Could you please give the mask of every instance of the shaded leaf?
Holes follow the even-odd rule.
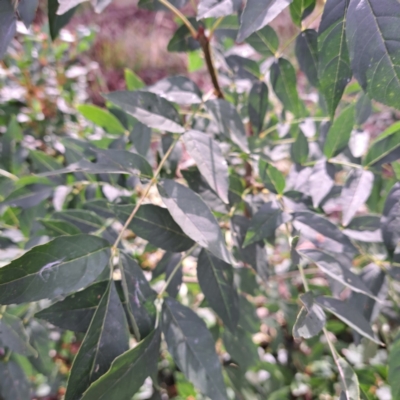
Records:
[[[389,194],[386,200],[383,212],[381,219],[381,227],[383,240],[386,247],[390,252],[393,252],[400,241],[400,181],[394,185]]]
[[[253,82],[258,81],[260,75],[260,71],[259,66],[257,62],[251,59],[234,54],[233,54],[226,57],[225,60],[230,69],[233,74],[234,78],[241,80],[248,80]]]
[[[226,161],[222,154],[219,144],[206,134],[195,130],[190,130],[184,134],[182,138],[188,153],[195,161],[201,173],[211,187],[225,203],[229,203],[228,198],[229,181],[228,176],[228,166]]]
[[[70,21],[76,10],[78,6],[72,8],[62,15],[58,15],[57,11],[59,6],[58,0],[48,0],[48,15],[50,35],[53,41],[58,37],[59,33]]]
[[[39,221],[46,229],[50,236],[55,237],[66,235],[75,235],[81,233],[80,229],[75,226],[69,222],[55,219],[40,219]]]
[[[246,43],[253,47],[256,51],[264,56],[269,57],[274,56],[277,51],[279,47],[279,39],[275,31],[270,26],[266,25],[265,27],[257,31],[252,34],[246,39]]]
[[[282,103],[284,108],[289,111],[297,117],[304,115],[304,108],[299,98],[296,85],[297,85],[295,69],[289,61],[283,58],[277,59],[271,67],[270,80],[271,84],[276,95]]]
[[[140,122],[137,122],[134,127],[129,136],[130,141],[133,145],[139,154],[146,156],[150,148],[151,140],[151,129],[145,125]]]
[[[148,241],[153,245],[168,251],[179,252],[188,250],[194,243],[183,231],[171,216],[167,209],[150,204],[146,204],[141,206],[135,216],[127,227],[140,237]],[[113,206],[118,219],[123,223],[128,219],[135,205]]]
[[[7,400],[26,400],[30,398],[30,385],[28,380],[24,372],[17,362],[11,360],[7,362],[0,362],[0,392],[2,399]]]
[[[306,29],[297,37],[296,41],[295,50],[296,56],[300,66],[300,68],[305,74],[308,80],[312,86],[317,87],[319,86],[318,71],[318,33],[313,29]],[[316,5],[314,0],[310,0],[312,4]],[[303,2],[308,0],[299,0]],[[292,5],[296,4],[294,2]]]
[[[86,210],[70,209],[53,213],[52,216],[55,220],[62,220],[67,222],[78,228],[78,229],[84,233],[90,233],[96,231],[100,229],[105,225],[105,221],[100,217],[93,212]]]
[[[393,39],[398,37],[400,33],[400,5],[397,1],[385,0],[356,0],[351,2],[347,14],[346,28],[352,69],[356,78],[365,91],[375,100],[398,109],[400,108],[400,75],[398,58],[400,53],[399,43]]]
[[[363,92],[358,99],[356,105],[356,121],[357,125],[361,125],[365,123],[368,119],[372,113],[372,103],[368,95]]]
[[[182,305],[172,298],[165,298],[163,306],[162,323],[162,327],[168,349],[179,368],[185,375],[189,381],[193,383],[200,391],[214,400],[227,399],[226,389],[224,383],[219,360],[214,347],[214,341],[204,322],[190,309]]]
[[[129,339],[129,331],[123,308],[117,293],[114,282],[110,281],[106,290],[99,303],[78,353],[75,357],[69,377],[65,396],[65,400],[73,400],[81,397],[88,387],[108,370],[115,358],[129,349],[128,343]]]
[[[200,197],[190,189],[171,180],[162,180],[158,186],[159,192],[171,215],[175,221],[190,238],[222,260],[230,263],[230,255],[228,251],[221,231],[218,222],[213,215],[210,210]]]
[[[61,236],[46,244],[34,247],[22,256],[0,269],[0,304],[16,304],[35,301],[46,298],[53,298],[71,293],[87,286],[93,282],[108,265],[109,257],[109,243],[100,238],[88,235]]]
[[[268,87],[264,82],[260,81],[256,81],[253,85],[249,94],[248,111],[250,121],[257,134],[258,132],[259,134],[262,130],[267,111],[268,111]]]
[[[400,398],[400,382],[399,378],[400,366],[400,339],[398,336],[395,341],[392,345],[389,352],[388,367],[388,382],[391,387],[391,392],[393,399]]]
[[[322,17],[318,33],[319,65],[319,75],[320,89],[326,101],[330,117],[333,118],[337,106],[340,101],[346,86],[352,77],[352,73],[350,65],[349,53],[346,41],[346,15],[349,5],[350,0],[327,0]]]
[[[341,152],[348,145],[353,127],[355,123],[355,106],[351,105],[344,110],[333,123],[329,130],[325,141],[324,150],[324,154],[328,159],[335,156]]]
[[[18,13],[25,26],[28,28],[32,23],[35,17],[37,8],[39,3],[39,0],[19,0],[18,9]]]
[[[173,36],[169,42],[167,48],[169,52],[191,52],[200,49],[200,45],[199,41],[194,38],[186,25],[182,24],[175,32]],[[204,26],[195,19],[197,18],[189,17],[188,19],[194,28],[198,31],[199,27]]]
[[[203,248],[198,258],[197,269],[197,275],[200,287],[206,298],[211,308],[217,313],[229,330],[234,332],[237,326],[239,318],[239,302],[238,295],[233,284],[233,270],[232,266],[217,258]]]
[[[161,337],[159,329],[150,334],[135,347],[115,359],[110,368],[102,377],[92,384],[84,394],[81,400],[108,400],[112,398],[120,400],[131,400],[132,396],[138,391],[147,377],[152,376],[157,372],[157,367]]]
[[[374,175],[372,172],[361,169],[353,169],[350,173],[342,190],[341,197],[343,206],[342,221],[343,226],[347,226],[359,209],[368,199],[372,190],[374,179]]]
[[[211,115],[217,126],[219,131],[241,148],[242,151],[247,152],[249,151],[246,135],[243,123],[240,116],[232,104],[222,99],[217,99],[213,100],[208,100],[205,104],[206,109]]]
[[[177,133],[183,133],[184,129],[181,124],[180,118],[178,113],[171,103],[153,93],[142,91],[137,91],[133,92],[127,91],[116,91],[103,96],[108,100],[120,107],[126,112],[136,118],[141,122],[149,127],[165,131]]]
[[[314,9],[316,4],[316,0],[293,0],[293,1],[290,5],[290,13],[293,21],[297,26],[301,27],[302,20],[306,18],[312,13]]]
[[[261,29],[268,24],[282,11],[293,1],[291,0],[266,0],[262,2],[255,0],[247,0],[246,5],[241,17],[241,23],[237,39],[238,42],[242,42],[253,33]]]
[[[16,15],[11,0],[3,0],[0,7],[0,59],[3,58],[8,47],[16,32]]]
[[[292,144],[291,149],[291,156],[294,162],[298,163],[299,164],[303,164],[307,161],[309,152],[309,148],[308,141],[304,134],[300,129],[297,135],[297,136],[297,137],[294,143]]]
[[[4,199],[4,201],[0,203],[0,206],[9,206],[20,207],[26,209],[37,206],[39,204],[44,200],[50,197],[53,192],[54,188],[52,186],[41,184],[32,184],[17,189]]]
[[[376,338],[367,320],[355,309],[348,303],[334,298],[323,296],[319,296],[315,298],[316,303],[317,303],[325,309],[333,314],[353,329],[355,330],[363,336],[373,341],[378,344],[382,343]]]

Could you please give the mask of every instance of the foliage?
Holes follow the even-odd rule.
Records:
[[[371,139],[365,124],[387,106],[400,109],[399,73],[400,7],[398,0],[327,0],[324,5],[312,0],[248,0],[244,8],[235,0],[199,0],[197,18],[182,13],[186,0],[139,1],[142,8],[173,13],[180,23],[167,49],[203,57],[213,89],[205,94],[189,77],[170,76],[148,87],[131,71],[125,70],[127,90],[104,94],[105,108],[86,104],[86,70],[76,58],[89,48],[94,37],[90,31],[79,30],[72,45],[63,30],[80,2],[48,0],[49,23],[42,34],[19,34],[19,41],[13,40],[19,17],[27,27],[32,23],[37,5],[34,0],[0,1],[0,56],[10,46],[1,71],[0,138],[0,262],[0,399],[62,398],[66,400],[199,398],[224,399],[399,399],[399,314],[400,124],[395,122]],[[294,38],[294,55],[269,24],[287,7],[298,32]],[[93,1],[96,12],[102,11],[110,2]],[[310,26],[321,15],[318,31]],[[61,38],[50,45],[47,38]]]

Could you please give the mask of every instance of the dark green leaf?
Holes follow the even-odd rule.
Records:
[[[123,285],[126,284],[126,289],[129,302],[128,312],[132,313],[142,338],[147,336],[154,329],[156,313],[154,302],[156,294],[151,288],[142,270],[135,260],[124,253],[120,251],[120,257],[122,264],[122,269]]]
[[[306,211],[301,211],[293,214],[293,223],[296,229],[300,232],[300,236],[303,236],[313,242],[315,246],[334,253],[343,253],[349,255],[354,255],[357,251],[348,238],[341,232],[339,228],[327,219],[314,213]]]
[[[274,237],[276,229],[280,226],[286,222],[290,220],[290,216],[282,211],[281,207],[277,203],[273,202],[269,202],[264,204],[253,217],[250,223],[243,246],[246,247],[251,244],[257,242],[261,240],[270,238]]]
[[[356,121],[357,125],[361,125],[365,123],[372,113],[372,103],[370,99],[367,94],[363,93],[361,93],[361,94],[357,101],[356,106]]]
[[[311,85],[315,87],[319,87],[318,70],[318,33],[313,29],[308,29],[301,32],[301,34],[297,37],[296,42],[295,50],[297,59],[299,63],[301,69],[305,74],[307,78]],[[315,0],[311,0],[315,4]],[[305,0],[299,0],[302,1],[307,1]]]
[[[153,245],[168,251],[179,252],[188,250],[194,243],[181,229],[171,216],[167,209],[150,204],[146,204],[141,206],[129,225],[129,229],[142,238],[149,241]],[[123,206],[115,206],[114,209],[119,220],[123,223],[127,220],[135,205],[125,205]]]
[[[6,198],[3,202],[0,203],[0,206],[9,206],[20,207],[26,209],[37,206],[39,204],[44,200],[50,197],[53,192],[54,188],[52,186],[41,184],[32,184],[34,185],[29,185],[17,189],[8,196]]]
[[[259,361],[259,357],[256,346],[253,341],[251,334],[247,332],[242,328],[238,326],[236,334],[233,334],[227,330],[224,330],[223,335],[223,341],[225,346],[233,361],[238,364],[242,372],[243,373],[247,372],[250,367],[254,365]]]
[[[266,0],[261,2],[257,0],[247,0],[246,5],[241,17],[241,23],[237,39],[238,42],[242,42],[253,33],[261,29],[268,24],[283,10],[293,1],[291,0]]]
[[[259,171],[260,177],[267,189],[275,193],[279,194],[283,194],[286,185],[284,176],[280,171],[271,164],[267,163],[263,158],[260,158],[259,163]]]
[[[233,54],[226,57],[225,60],[232,73],[234,78],[238,80],[249,80],[253,82],[258,80],[260,77],[260,73],[259,64],[255,61],[251,59],[234,54]]]
[[[200,90],[196,84],[191,80],[186,77],[182,76],[172,76],[161,80],[151,86],[143,89],[156,94],[163,97],[169,101],[174,102],[180,104],[186,104],[188,105],[201,103],[202,99],[202,94]]]
[[[388,128],[373,141],[363,161],[363,165],[368,166],[373,166],[378,167],[383,164],[392,162],[398,160],[400,157],[400,122],[397,122]]]
[[[268,25],[263,28],[257,31],[252,34],[246,39],[246,43],[250,44],[257,52],[264,56],[269,57],[274,56],[277,51],[279,47],[279,39],[275,31]]]
[[[197,50],[201,47],[199,41],[194,38],[189,30],[185,24],[182,24],[176,31],[168,44],[167,48],[169,52],[191,52]],[[197,31],[202,24],[198,22],[195,18],[191,17],[192,18],[188,18],[189,21]]]
[[[204,322],[190,309],[182,305],[172,298],[165,298],[163,308],[162,327],[169,351],[174,359],[179,368],[192,383],[203,393],[214,400],[226,400],[227,396],[222,374],[219,360],[214,347],[214,341]]]
[[[388,367],[388,382],[391,387],[391,391],[393,399],[396,399],[400,397],[400,382],[399,378],[400,368],[400,338],[398,337],[392,345],[389,352]]]
[[[129,331],[123,308],[117,293],[114,282],[110,281],[106,290],[99,303],[78,353],[75,357],[69,377],[65,396],[65,400],[74,400],[81,397],[90,384],[106,373],[114,359],[129,349],[128,343],[129,339]]]
[[[129,136],[130,141],[133,145],[139,154],[146,156],[150,148],[151,140],[151,129],[145,125],[140,122],[137,122],[134,127]]]
[[[32,23],[35,17],[37,6],[38,8],[39,0],[19,0],[18,9],[18,13],[25,26],[28,28]]]
[[[83,395],[82,400],[108,400],[112,399],[125,400],[131,400],[133,395],[138,391],[147,377],[152,376],[157,372],[157,368],[161,336],[159,330],[155,330],[135,347],[115,359],[107,373],[91,385],[87,391]]]
[[[91,211],[98,215],[98,216],[106,219],[110,218],[114,218],[115,216],[108,202],[104,199],[96,199],[94,200],[88,201],[83,204],[83,209]]]
[[[169,179],[175,177],[178,166],[181,160],[183,151],[181,142],[177,142],[174,146],[165,163],[164,166],[167,171]],[[172,135],[167,134],[162,136],[161,143],[160,156],[163,157],[174,143],[174,139]]]
[[[3,362],[3,360],[0,364],[0,390],[1,398],[5,400],[26,400],[30,399],[30,385],[28,380],[24,372],[17,362],[13,361]]]
[[[163,180],[158,184],[159,192],[171,215],[175,221],[187,235],[201,246],[207,249],[223,261],[230,263],[231,258],[226,246],[222,232],[217,221],[208,207],[198,195],[188,188],[171,180]]]
[[[309,148],[308,141],[304,134],[300,129],[297,135],[297,137],[294,143],[292,144],[291,149],[291,154],[293,161],[299,164],[303,164],[307,161],[309,152]]]
[[[112,114],[108,111],[96,106],[92,105],[85,105],[87,104],[77,106],[77,110],[87,119],[97,125],[103,128],[108,132],[112,134],[122,134],[125,132],[125,128],[117,118]]]
[[[249,94],[248,111],[250,121],[257,134],[258,134],[262,131],[264,122],[268,108],[268,88],[266,84],[261,81],[256,81],[253,85]]]
[[[78,6],[71,9],[62,15],[58,15],[57,12],[59,5],[58,0],[48,0],[48,15],[50,34],[53,41],[58,37],[60,30],[64,28],[70,21]]]
[[[324,150],[325,155],[328,159],[335,156],[341,152],[348,144],[355,121],[355,106],[351,105],[344,110],[333,123],[329,130],[325,141]]]
[[[400,241],[400,181],[393,186],[386,200],[385,205],[381,219],[381,227],[383,240],[385,245],[390,252],[393,252]]]
[[[65,221],[77,228],[84,233],[89,233],[94,232],[100,229],[105,225],[105,221],[100,217],[93,212],[86,210],[71,209],[53,213],[52,216],[55,220],[60,220]]]
[[[240,116],[232,104],[222,99],[208,100],[205,104],[208,111],[217,125],[219,132],[223,134],[238,146],[245,152],[249,152],[246,135],[243,123]]]
[[[383,242],[380,224],[380,216],[376,215],[365,215],[354,217],[346,229],[342,231],[345,234],[351,238],[359,241],[368,242]]]
[[[324,312],[320,306],[315,303],[313,298],[309,291],[303,295],[299,297],[303,305],[298,315],[295,323],[293,329],[293,336],[296,338],[302,338],[308,339],[313,337],[317,335],[322,330],[325,325],[326,321],[326,316]]]
[[[184,129],[181,123],[179,115],[173,105],[163,98],[156,95],[156,94],[144,91],[137,91],[133,92],[127,91],[116,91],[103,96],[108,100],[120,107],[126,112],[136,118],[141,122],[149,127],[165,131],[177,133],[183,133]]]
[[[270,81],[276,95],[282,103],[285,109],[298,117],[302,116],[304,113],[304,108],[299,98],[296,85],[297,83],[295,69],[289,61],[283,58],[278,58],[271,67]]]
[[[233,284],[233,270],[232,266],[217,258],[203,248],[198,258],[197,269],[197,275],[200,286],[210,306],[218,315],[229,329],[234,332],[237,326],[239,318],[239,302],[238,295]]]
[[[21,319],[12,315],[8,313],[4,313],[0,319],[0,347],[6,347],[10,350],[19,354],[26,355],[36,355],[36,352],[29,343],[27,335]]]
[[[352,69],[356,78],[365,91],[367,91],[371,98],[385,104],[400,109],[400,91],[399,46],[395,39],[400,35],[400,5],[397,1],[387,0],[353,0],[350,4],[347,14],[346,28]]]
[[[195,161],[201,173],[211,187],[225,203],[229,203],[228,198],[229,181],[228,176],[228,167],[218,143],[206,134],[195,130],[192,130],[185,133],[182,138],[188,153]]]
[[[321,22],[318,33],[319,65],[319,75],[320,89],[325,98],[327,105],[330,117],[333,118],[337,106],[340,101],[346,86],[349,82],[352,76],[352,72],[350,66],[349,54],[346,41],[346,15],[350,0],[327,0],[324,9]]]
[[[317,303],[325,309],[333,314],[353,329],[355,330],[363,336],[381,345],[381,342],[375,338],[375,336],[368,322],[358,311],[359,310],[353,308],[350,304],[340,300],[329,297],[323,296],[319,296],[315,298],[316,303]]]
[[[302,21],[304,19],[312,13],[314,9],[316,4],[316,0],[293,0],[293,1],[290,5],[290,13],[293,21],[297,26],[301,27]]]
[[[76,332],[86,332],[99,303],[108,286],[108,281],[101,281],[90,286],[83,290],[73,294],[43,310],[35,314],[35,317],[47,321],[56,326],[62,329],[69,330]]]
[[[239,7],[240,7],[241,3],[236,0],[201,0],[198,5],[198,11],[197,18],[200,19],[213,17],[216,18],[230,15],[236,12]]]
[[[372,172],[361,169],[353,169],[350,173],[343,188],[341,196],[343,206],[342,221],[343,226],[347,226],[359,209],[368,199],[372,190],[374,179],[374,175]]]
[[[355,292],[362,293],[374,298],[374,295],[361,279],[359,275],[354,274],[350,269],[351,265],[343,265],[338,259],[326,252],[315,249],[303,249],[305,250],[298,251],[300,255],[315,264],[325,273],[333,279],[348,287]]]
[[[87,286],[93,282],[107,266],[109,261],[109,244],[104,239],[87,235],[62,236],[46,244],[34,247],[22,256],[0,269],[0,304],[15,304],[35,301],[46,298],[53,298],[71,293]]]
[[[11,0],[2,0],[0,8],[0,59],[2,59],[8,47],[16,32],[16,16]]]

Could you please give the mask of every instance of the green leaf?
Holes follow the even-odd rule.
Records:
[[[259,241],[265,239],[274,237],[276,229],[280,226],[286,222],[290,220],[290,216],[282,211],[278,204],[274,202],[270,202],[263,204],[251,220],[249,228],[248,228],[245,240],[242,247],[246,247],[251,244]]]
[[[316,247],[335,253],[343,253],[348,255],[349,257],[357,253],[357,249],[353,245],[346,235],[345,236],[339,228],[327,219],[315,213],[307,211],[301,211],[293,213],[293,226],[300,232],[300,236],[302,236],[313,242]]]
[[[400,397],[400,382],[399,378],[400,366],[400,340],[398,336],[390,348],[389,354],[388,365],[388,382],[391,387],[391,391],[393,399],[396,399]]]
[[[260,177],[267,189],[275,193],[279,194],[283,194],[286,185],[284,176],[280,171],[271,164],[267,163],[263,158],[260,158],[259,165],[259,171]]]
[[[256,81],[253,85],[251,89],[249,94],[248,111],[250,121],[257,134],[261,132],[263,128],[264,122],[268,109],[268,95],[269,93],[267,85],[261,81]]]
[[[380,167],[383,164],[392,162],[398,160],[400,157],[400,122],[397,122],[388,128],[373,141],[363,161],[363,165],[368,166]]]
[[[190,189],[172,180],[162,180],[158,185],[159,192],[173,219],[189,237],[201,246],[207,249],[216,256],[227,263],[231,263],[231,257],[228,251],[220,228],[218,222],[208,207],[198,195]]]
[[[47,308],[46,308],[35,314],[35,318],[43,319],[62,329],[69,330],[76,332],[86,332],[99,303],[99,301],[107,289],[108,283],[107,281],[101,281],[90,286],[83,290],[73,294]]]
[[[293,161],[301,165],[305,163],[307,161],[309,153],[309,148],[308,141],[304,134],[300,129],[297,135],[297,137],[294,143],[292,144],[291,149],[291,154]]]
[[[316,4],[316,0],[293,0],[289,7],[292,20],[297,26],[301,27],[302,20],[306,18],[312,13],[314,9]]]
[[[257,31],[252,34],[246,39],[246,43],[253,47],[257,52],[266,57],[274,56],[277,51],[279,47],[279,39],[275,31],[268,25],[263,28]]]
[[[62,15],[58,15],[57,11],[59,7],[58,0],[48,0],[48,15],[50,35],[53,41],[58,37],[59,33],[70,21],[76,10],[78,6],[72,8]]]
[[[333,164],[327,162],[325,158],[322,158],[315,164],[307,180],[308,186],[308,193],[311,197],[313,201],[313,207],[317,208],[324,199],[331,191],[334,186],[335,168]]]
[[[360,208],[368,199],[371,193],[373,187],[374,175],[372,172],[361,169],[353,169],[348,176],[345,184],[342,190],[341,197],[343,206],[342,221],[343,226],[347,226]]]
[[[371,98],[389,106],[400,109],[400,82],[399,59],[400,51],[398,45],[392,40],[400,35],[400,5],[397,1],[387,0],[353,0],[350,4],[347,14],[347,22],[346,26],[351,63],[354,74],[359,83]]]
[[[193,81],[186,77],[182,76],[172,76],[161,80],[145,89],[150,92],[154,93],[172,102],[185,105],[198,104],[202,102],[202,94],[199,88]]]
[[[386,247],[390,252],[394,251],[398,245],[400,241],[400,227],[399,223],[400,219],[400,182],[397,182],[393,187],[390,192],[386,200],[383,212],[381,219],[381,227],[383,240]]]
[[[240,116],[232,104],[222,99],[216,99],[214,100],[208,100],[205,104],[206,109],[210,113],[212,118],[217,125],[219,132],[223,134],[238,146],[243,151],[248,153],[249,149],[244,126]]]
[[[87,391],[83,395],[82,400],[108,400],[112,399],[125,400],[131,400],[133,395],[138,391],[147,377],[155,375],[157,370],[161,337],[160,330],[155,330],[143,340],[135,347],[115,359],[107,373],[91,385]]]
[[[338,368],[341,387],[343,391],[340,399],[344,398],[346,400],[360,400],[360,391],[358,379],[357,375],[351,367],[342,357],[338,357],[336,366]]]
[[[225,203],[229,204],[228,195],[229,184],[228,169],[228,165],[217,142],[208,135],[199,131],[191,130],[183,134],[182,138],[186,149],[189,154],[195,161],[202,175],[210,186],[219,196]]]
[[[200,286],[210,306],[222,320],[229,330],[235,332],[239,319],[239,302],[238,295],[233,284],[233,270],[232,266],[217,258],[203,248],[198,258],[197,269],[197,275]]]
[[[129,349],[128,343],[129,339],[129,331],[123,308],[117,293],[114,282],[110,281],[99,303],[78,353],[75,357],[69,377],[65,396],[65,400],[74,400],[81,397],[90,384],[106,373],[114,359]]]
[[[168,44],[167,49],[170,52],[192,52],[201,48],[199,41],[194,38],[186,25],[182,24],[175,32]],[[188,19],[194,28],[198,31],[199,27],[204,25],[198,22],[196,18],[190,17]]]
[[[50,236],[55,237],[66,235],[73,235],[80,234],[81,230],[77,227],[70,223],[66,221],[54,219],[39,219],[38,221],[45,227]]]
[[[255,0],[247,0],[247,2],[241,17],[241,23],[237,38],[237,42],[242,42],[253,33],[261,29],[268,24],[282,11],[293,1],[291,0],[267,0],[263,1]]]
[[[87,119],[97,125],[103,128],[108,132],[112,134],[122,134],[125,132],[125,128],[117,118],[112,114],[108,111],[96,106],[92,105],[82,104],[77,106],[77,110]]]
[[[62,220],[67,222],[79,229],[80,233],[89,233],[94,232],[104,227],[105,223],[104,219],[100,217],[93,212],[86,210],[72,209],[68,209],[70,210],[59,211],[52,214],[52,218],[56,220]]]
[[[141,206],[135,216],[127,227],[140,237],[148,241],[155,246],[168,251],[178,252],[185,251],[191,248],[194,243],[183,231],[171,216],[167,209],[150,204],[146,204]],[[113,206],[118,219],[123,223],[127,220],[135,205],[123,205],[119,206]]]
[[[344,265],[333,256],[326,252],[315,249],[305,249],[297,251],[300,255],[318,266],[321,270],[333,279],[348,287],[353,291],[358,293],[362,293],[373,298],[374,298],[374,295],[361,279],[359,275],[354,274],[350,269],[350,266]]]
[[[357,216],[352,219],[349,225],[342,232],[351,238],[359,241],[368,242],[373,242],[378,243],[383,241],[382,236],[380,222],[380,215],[363,215],[361,216]]]
[[[182,305],[172,298],[165,298],[163,306],[162,323],[162,327],[168,349],[177,365],[187,378],[191,382],[198,388],[198,390],[214,400],[227,400],[227,395],[221,370],[221,366],[217,355],[215,351],[214,341],[204,322],[190,309]]]
[[[315,30],[311,29],[306,29],[299,34],[296,40],[295,51],[297,59],[299,63],[300,69],[303,71],[311,85],[318,88],[319,84],[318,73],[318,34]]]
[[[270,80],[274,91],[279,100],[282,102],[284,108],[289,111],[297,117],[304,115],[304,108],[299,98],[296,85],[297,85],[296,74],[295,70],[290,61],[283,58],[280,58],[275,61],[271,67]]]
[[[20,0],[18,6],[18,13],[25,26],[28,28],[32,23],[35,17],[37,8],[39,3],[39,0]]]
[[[133,71],[125,67],[124,72],[124,76],[127,87],[128,90],[132,91],[139,90],[145,87],[145,84],[139,76]]]
[[[145,158],[140,155],[124,150],[108,150],[93,149],[92,151],[96,157],[96,161],[92,162],[85,159],[72,163],[65,168],[58,170],[51,171],[40,174],[42,176],[49,176],[73,172],[83,172],[97,174],[105,173],[120,174],[141,175],[146,178],[151,178],[153,174],[152,168]]]
[[[7,400],[25,400],[30,399],[30,385],[28,380],[24,372],[17,362],[13,361],[3,362],[3,360],[0,364],[0,394],[2,399]]]
[[[343,151],[348,144],[350,139],[351,133],[355,123],[355,106],[351,105],[342,111],[338,117],[333,123],[329,130],[325,141],[324,148],[324,154],[328,159],[333,157]]]
[[[150,286],[142,270],[135,260],[123,252],[120,252],[120,259],[122,263],[121,273],[122,271],[123,287],[126,285],[124,290],[126,290],[127,299],[129,302],[128,312],[131,312],[133,316],[141,337],[145,337],[153,331],[155,325],[156,313],[154,302],[156,298],[156,293]]]
[[[255,61],[251,59],[234,54],[225,57],[225,60],[235,79],[240,80],[244,80],[255,81],[259,79],[261,75],[260,72],[259,64]]]
[[[359,127],[360,126],[366,122],[372,113],[372,103],[368,95],[363,92],[362,92],[356,103],[356,123]]]
[[[259,356],[257,350],[257,348],[252,339],[251,334],[239,326],[234,334],[227,330],[224,330],[223,335],[223,340],[224,344],[234,363],[238,365],[242,372],[243,373],[247,372],[249,368],[256,364],[259,360]]]
[[[201,0],[198,5],[198,10],[197,19],[211,18],[212,17],[217,18],[227,16],[233,14],[237,11],[238,7],[238,2],[234,0]]]
[[[29,154],[31,160],[36,170],[36,171],[41,172],[53,171],[62,168],[62,164],[55,159],[54,157],[50,156],[45,153],[41,151],[37,151],[31,150]]]
[[[330,117],[333,118],[336,108],[340,101],[344,91],[352,76],[350,64],[349,54],[346,41],[346,15],[349,5],[350,0],[327,0],[322,17],[318,33],[319,65],[319,75],[320,89],[326,101]]]
[[[0,347],[6,347],[10,350],[16,353],[29,356],[30,355],[36,355],[36,352],[29,343],[28,338],[23,324],[21,319],[12,315],[8,313],[1,314],[0,323]]]
[[[355,309],[348,303],[334,298],[323,296],[319,296],[315,298],[316,303],[323,307],[325,309],[330,312],[360,334],[378,344],[382,344],[375,336],[367,320]]]
[[[24,209],[28,209],[36,206],[46,199],[50,197],[53,192],[54,188],[52,186],[40,184],[32,184],[17,189],[7,196],[4,201],[0,203],[0,206],[9,206],[20,207]]]
[[[147,155],[150,148],[151,142],[151,129],[142,123],[137,121],[130,134],[129,139],[135,148],[138,154],[145,156]]]
[[[183,133],[184,129],[181,123],[179,115],[173,105],[163,98],[153,93],[142,91],[128,92],[130,91],[116,91],[103,96],[108,100],[120,107],[126,112],[136,118],[141,122],[149,127],[163,131],[178,133]]]
[[[107,266],[109,261],[109,243],[100,238],[87,235],[76,235],[59,237],[46,244],[34,247],[22,256],[0,269],[0,304],[17,304],[62,296],[86,287],[94,281]]]
[[[16,32],[16,14],[13,7],[11,0],[3,0],[0,7],[0,59],[2,59],[8,47]]]
[[[317,335],[322,330],[325,325],[326,321],[326,316],[324,312],[320,306],[315,303],[313,297],[310,292],[308,292],[300,296],[300,299],[303,305],[298,315],[295,323],[293,329],[293,336],[296,338],[303,338],[308,339],[313,337]]]

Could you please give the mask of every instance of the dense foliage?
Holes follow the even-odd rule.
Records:
[[[34,34],[23,28],[19,18],[28,28],[35,16],[38,0],[0,0],[0,144],[0,396],[1,400],[58,399],[72,400],[189,399],[299,399],[381,400],[400,399],[400,309],[400,122],[396,122],[400,105],[400,2],[393,0],[250,0],[243,6],[238,0],[194,0],[195,16],[185,0],[140,0],[139,6],[158,12],[172,12],[179,26],[168,44],[168,51],[187,53],[192,70],[204,66],[213,89],[205,93],[187,76],[170,76],[148,87],[133,71],[125,70],[127,91],[104,93],[105,108],[87,104],[87,77],[94,65],[82,66],[77,59],[92,45],[93,33],[84,28],[71,35],[62,30],[80,4],[79,0],[48,0],[48,25]],[[298,34],[285,43],[269,24],[282,12],[289,12]],[[96,12],[102,12],[109,0],[91,1]],[[318,29],[311,29],[320,18]],[[18,25],[18,40],[13,39]]]

